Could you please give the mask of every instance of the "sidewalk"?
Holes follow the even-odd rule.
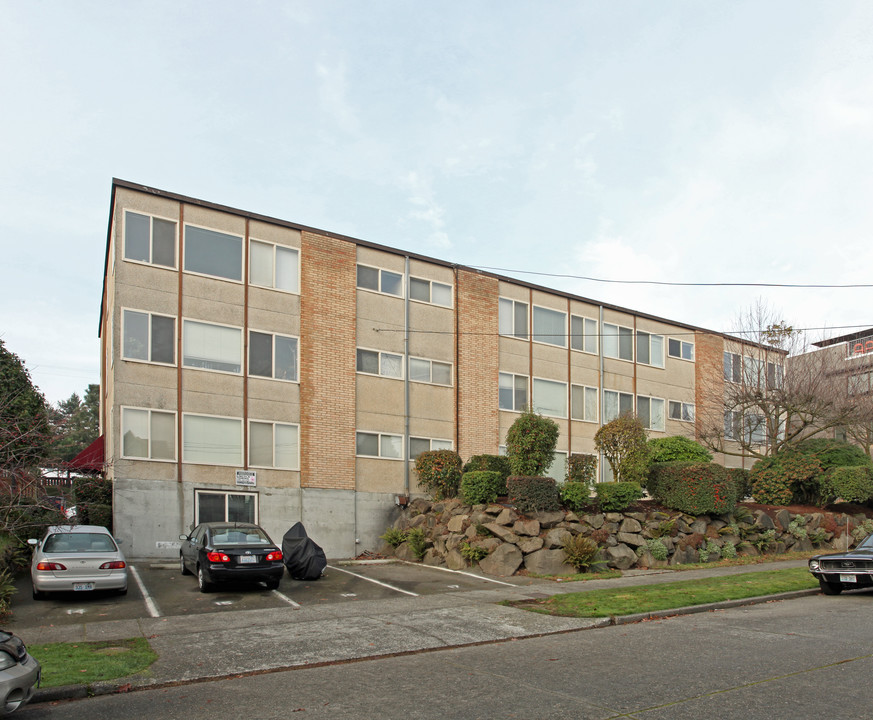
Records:
[[[692,613],[819,593],[818,589],[619,618],[566,618],[543,615],[496,604],[504,600],[523,600],[561,593],[668,582],[786,568],[807,566],[804,559],[749,566],[714,568],[678,572],[669,570],[631,571],[616,579],[553,583],[372,601],[353,601],[328,605],[101,622],[55,627],[17,627],[16,633],[27,639],[28,644],[126,639],[139,636],[146,638],[159,657],[147,674],[94,684],[38,690],[32,703],[201,681],[250,674],[510,640],[607,626],[657,617]]]

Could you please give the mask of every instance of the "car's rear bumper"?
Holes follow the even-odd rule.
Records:
[[[126,570],[120,571],[113,571],[109,574],[72,576],[65,577],[56,573],[32,573],[31,577],[34,589],[40,592],[55,592],[74,591],[77,585],[92,584],[92,590],[122,590],[128,586],[128,578]]]
[[[214,583],[231,582],[259,582],[280,580],[284,572],[284,565],[280,562],[268,567],[257,567],[251,568],[238,566],[230,568],[220,565],[207,565],[206,572],[208,581]]]
[[[23,662],[5,670],[0,671],[0,715],[8,713],[30,701],[40,680],[41,674],[41,667],[37,660],[28,654]]]

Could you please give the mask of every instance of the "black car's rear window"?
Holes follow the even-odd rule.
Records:
[[[54,533],[47,538],[43,547],[43,552],[50,553],[77,553],[100,552],[116,552],[117,548],[112,538],[104,533]]]
[[[218,528],[211,531],[211,538],[214,545],[259,545],[270,544],[271,542],[264,532],[258,528]]]

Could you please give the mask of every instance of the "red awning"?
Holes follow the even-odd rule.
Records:
[[[99,472],[103,470],[104,466],[104,435],[100,436],[70,461],[67,465],[68,469],[84,472]]]

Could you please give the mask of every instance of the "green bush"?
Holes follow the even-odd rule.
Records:
[[[583,483],[587,485],[592,486],[596,480],[596,476],[598,464],[598,459],[596,455],[575,453],[569,455],[567,463],[567,474],[566,478],[567,482]]]
[[[825,471],[833,467],[873,467],[873,462],[861,448],[844,441],[822,438],[816,438],[803,441],[797,444],[793,450],[803,455],[815,455],[821,467]]]
[[[607,512],[620,512],[625,510],[633,503],[643,497],[643,490],[638,482],[613,482],[611,483],[597,483],[595,487],[598,503],[601,510]]]
[[[470,505],[495,502],[500,494],[501,488],[505,488],[505,481],[497,471],[481,470],[483,471],[471,471],[463,474],[460,487],[460,494],[463,501]]]
[[[434,500],[453,498],[457,496],[461,480],[461,460],[459,454],[451,450],[423,451],[415,461],[415,471],[418,477],[419,484],[429,493]]]
[[[489,471],[498,472],[501,477],[501,484],[498,490],[498,496],[502,496],[506,495],[506,479],[511,473],[511,471],[508,457],[499,455],[481,454],[472,456],[463,467],[462,474],[475,471]]]
[[[526,513],[541,511],[552,511],[560,509],[561,505],[559,492],[555,480],[549,477],[511,476],[507,479],[507,486],[509,499],[519,512]]]
[[[507,433],[506,440],[507,454],[512,474],[518,476],[540,476],[550,467],[554,458],[554,451],[559,434],[559,427],[556,422],[530,410],[526,410],[514,421]]]
[[[758,460],[752,468],[750,474],[752,485],[752,494],[755,500],[760,503],[778,505],[786,505],[792,502],[821,505],[823,501],[822,473],[820,463],[815,455],[807,455],[791,450],[787,450],[776,455]]]
[[[112,482],[103,478],[83,477],[75,480],[73,486],[78,523],[104,526],[112,532]]]
[[[660,561],[666,560],[668,556],[668,551],[666,546],[660,538],[651,538],[646,540],[646,547],[654,559]]]
[[[565,544],[563,549],[567,562],[571,565],[579,572],[584,572],[596,563],[599,547],[595,541],[588,537],[576,534],[572,536]]]
[[[380,538],[390,545],[395,548],[407,539],[407,534],[398,528],[392,527],[388,527],[385,532]]]
[[[471,545],[468,541],[463,541],[458,549],[461,555],[470,562],[476,562],[482,559],[488,555],[488,550],[483,547]]]
[[[609,463],[616,481],[629,481],[645,484],[649,466],[649,451],[646,432],[640,420],[632,415],[622,415],[599,428],[595,434],[595,446],[604,456]]]
[[[414,528],[407,531],[406,540],[410,549],[415,557],[420,561],[426,553],[427,547],[425,532],[422,528]]]
[[[737,489],[737,500],[740,501],[751,494],[751,489],[750,470],[743,468],[726,468],[727,476],[734,484]]]
[[[864,503],[873,498],[873,471],[870,467],[856,466],[843,466],[841,467],[833,467],[827,471],[823,483],[826,488],[826,493],[830,499],[841,498],[844,502],[857,503]]]
[[[674,463],[659,463],[653,467],[648,488],[653,497],[667,507],[693,515],[699,515],[712,513],[721,514],[731,512],[736,505],[737,497],[736,485],[729,478],[723,466],[711,463],[676,462]]]
[[[649,448],[651,462],[675,462],[679,461],[712,462],[712,454],[699,443],[685,436],[670,436],[670,437],[650,439],[647,444]]]
[[[588,483],[570,481],[566,481],[560,488],[560,495],[561,501],[564,507],[577,513],[586,509],[591,504],[591,489]]]
[[[41,538],[48,526],[66,524],[67,520],[62,512],[55,507],[39,503],[33,499],[16,494],[0,493],[0,511],[3,517],[3,531],[15,539],[20,546],[25,547],[28,538]]]

